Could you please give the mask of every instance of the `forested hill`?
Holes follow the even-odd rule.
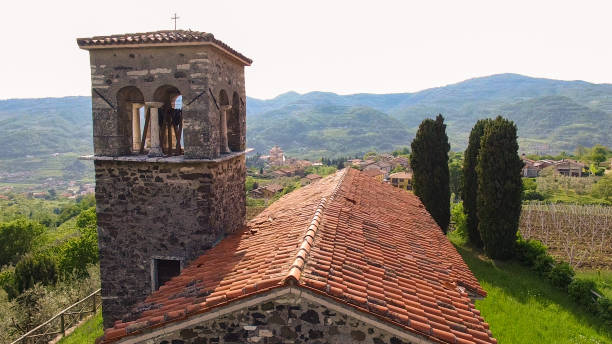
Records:
[[[247,98],[247,144],[262,153],[277,144],[292,155],[315,157],[361,153],[372,149],[389,151],[396,147],[409,145],[421,119],[441,113],[447,118],[449,136],[454,150],[464,150],[470,129],[477,119],[501,114],[515,121],[519,128],[521,148],[526,151],[540,150],[548,144],[551,151],[572,150],[578,145],[591,146],[597,142],[612,147],[612,84],[593,84],[581,81],[567,81],[533,78],[515,74],[501,74],[472,79],[455,84],[414,93],[337,95],[333,93],[313,92],[301,95],[292,91],[269,100]],[[26,99],[0,101],[0,159],[60,152],[91,152],[91,102],[89,97],[67,97],[62,98]]]
[[[0,158],[17,158],[29,155],[35,156],[45,154],[72,152],[83,153],[92,152],[92,134],[91,101],[90,97],[65,97],[63,98],[16,99],[0,101],[0,153]]]
[[[593,84],[582,81],[567,81],[533,78],[515,74],[500,74],[487,77],[471,79],[455,84],[412,93],[388,94],[358,94],[342,96],[333,93],[313,92],[301,95],[294,92],[289,92],[269,100],[248,99],[248,144],[261,152],[277,143],[291,153],[297,153],[309,148],[307,143],[293,138],[308,136],[308,129],[294,125],[298,119],[316,113],[318,118],[333,118],[339,115],[334,112],[327,113],[319,109],[341,106],[348,111],[359,111],[363,113],[383,112],[401,123],[401,127],[395,126],[396,130],[410,133],[400,145],[409,145],[416,130],[423,118],[442,113],[447,119],[449,135],[453,150],[461,150],[465,148],[470,129],[478,118],[500,115],[507,116],[518,124],[521,149],[529,152],[546,149],[553,151],[573,151],[577,145],[590,146],[597,143],[612,145],[612,90],[612,84]],[[355,144],[344,148],[347,153],[367,151],[368,145]],[[393,145],[397,137],[384,135],[378,142]],[[272,126],[279,128],[286,127],[286,131],[268,131],[264,136],[259,128],[268,128]],[[373,135],[380,132],[375,125],[361,129]],[[346,130],[346,137],[335,136],[336,141],[349,140],[351,130]],[[318,144],[325,143],[328,136],[322,135]],[[345,127],[352,128],[351,124],[347,122]]]

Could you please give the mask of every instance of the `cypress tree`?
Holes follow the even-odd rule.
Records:
[[[522,188],[521,171],[523,163],[518,154],[517,129],[513,122],[499,116],[486,126],[481,141],[476,170],[478,181],[477,203],[478,207],[477,213],[479,222],[478,227],[484,246],[484,251],[488,257],[498,259],[509,259],[513,254],[521,209],[521,200]]]
[[[446,133],[446,126],[442,115],[438,115],[435,120],[429,119],[423,120],[411,145],[412,153],[410,157],[410,161],[413,172],[413,190],[416,196],[420,198],[426,208],[445,234],[450,221],[450,196],[449,181],[448,154],[450,147]]]
[[[464,154],[463,175],[463,183],[462,196],[464,212],[467,218],[466,221],[468,240],[475,246],[479,248],[483,248],[483,243],[478,230],[477,199],[478,182],[476,170],[480,148],[480,142],[483,135],[486,125],[490,123],[492,119],[482,119],[477,121],[470,133],[468,146]]]

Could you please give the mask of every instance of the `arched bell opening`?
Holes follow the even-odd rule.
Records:
[[[231,116],[231,107],[227,94],[225,90],[221,90],[219,94],[220,115],[219,118],[219,146],[221,154],[232,152],[231,151],[228,145],[228,133],[227,118]]]
[[[234,92],[232,98],[232,106],[228,114],[226,121],[227,125],[227,130],[228,146],[231,151],[235,152],[243,150],[241,139],[241,125],[242,127],[241,118],[241,109],[240,98],[237,92]]]
[[[117,136],[122,142],[116,146],[122,147],[120,154],[125,154],[136,153],[140,151],[142,143],[141,140],[142,136],[141,125],[141,111],[144,111],[144,97],[141,91],[136,86],[128,86],[120,89],[117,93],[117,115],[116,120]]]
[[[183,144],[183,126],[182,97],[181,93],[176,87],[169,85],[165,85],[158,88],[154,94],[154,100],[161,105],[158,111],[159,134],[161,150],[166,155],[181,155],[184,153]]]

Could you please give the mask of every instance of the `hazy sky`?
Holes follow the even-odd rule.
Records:
[[[271,98],[290,89],[302,93],[312,91],[329,91],[343,94],[365,92],[373,93],[410,92],[461,81],[468,78],[510,72],[532,76],[571,80],[579,79],[597,83],[612,83],[612,1],[467,1],[375,1],[236,1],[218,0],[182,1],[90,0],[68,1],[3,1],[0,24],[2,48],[0,56],[0,98],[90,95],[90,77],[88,53],[77,48],[75,38],[97,35],[172,29],[171,15],[175,12],[179,14],[178,28],[208,32],[255,61],[246,71],[247,94],[252,97]]]

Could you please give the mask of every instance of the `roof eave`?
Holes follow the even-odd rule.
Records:
[[[245,66],[249,66],[252,64],[252,60],[248,58],[239,56],[233,53],[219,45],[213,42],[204,41],[186,42],[174,42],[152,43],[144,43],[108,44],[94,45],[82,44],[79,42],[88,38],[77,38],[77,43],[80,49],[87,50],[119,49],[124,48],[139,48],[158,47],[181,46],[212,46],[218,49],[227,55],[233,58],[241,63]]]

